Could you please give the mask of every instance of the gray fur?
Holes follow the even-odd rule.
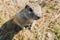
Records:
[[[34,20],[40,19],[38,18],[41,18],[36,15],[35,14],[31,7],[30,8],[27,4],[25,8],[26,9],[24,9],[16,15],[15,14],[14,21],[17,25],[19,25],[22,29],[26,29],[25,28],[24,26],[27,24],[31,24]]]

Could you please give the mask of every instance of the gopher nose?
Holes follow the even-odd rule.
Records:
[[[37,19],[40,19],[40,17],[37,17]]]
[[[40,18],[40,17],[36,17],[35,20],[41,19]]]

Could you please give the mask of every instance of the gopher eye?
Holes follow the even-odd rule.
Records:
[[[30,8],[29,7],[29,11],[33,12],[34,11]]]

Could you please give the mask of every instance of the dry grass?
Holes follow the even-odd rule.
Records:
[[[28,3],[27,5],[30,5],[32,3],[34,4],[31,7],[36,4],[35,3],[38,4],[41,7],[42,10],[40,10],[43,13],[42,18],[38,20],[33,22],[31,31],[27,29],[19,31],[18,33],[14,34],[15,33],[15,31],[8,31],[6,32],[4,31],[4,32],[2,36],[0,36],[0,40],[5,40],[3,39],[5,37],[7,39],[8,38],[8,40],[60,40],[60,3],[59,0],[43,0],[41,1],[41,0],[32,0],[31,1],[30,0],[28,2],[22,2],[22,3],[20,3],[18,2],[19,0],[17,1],[14,0],[13,2],[12,0],[7,0],[5,1],[5,0],[0,0],[0,27],[3,28],[1,27],[6,21],[10,20],[10,18],[12,18],[19,11],[22,10],[26,4],[26,3]],[[12,37],[12,39],[9,39],[8,37]],[[7,27],[10,28],[10,26]],[[19,4],[21,4],[21,6]],[[24,5],[22,5],[23,3]],[[14,34],[14,36],[12,34]],[[8,37],[5,36],[8,36]],[[26,1],[27,1],[27,0]],[[25,3],[25,4],[24,3]],[[29,4],[30,3],[30,4]],[[36,11],[36,10],[35,10]],[[10,29],[11,30],[11,29]],[[12,36],[13,36],[13,37]]]

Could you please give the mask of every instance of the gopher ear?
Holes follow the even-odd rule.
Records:
[[[26,5],[25,8],[28,8],[30,6]]]
[[[33,12],[32,8],[30,6],[26,5],[25,8],[26,9],[32,12]]]

